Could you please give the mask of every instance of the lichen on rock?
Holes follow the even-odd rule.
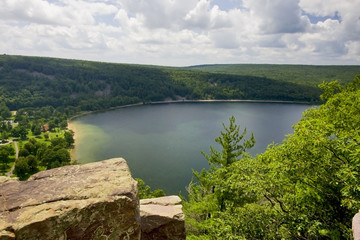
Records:
[[[141,240],[150,240],[154,239],[163,240],[167,239],[178,240],[185,239],[184,215],[182,210],[181,199],[177,196],[169,196],[165,197],[140,200],[140,205],[141,227],[142,231]]]
[[[137,183],[132,177],[126,161],[121,158],[117,158],[81,165],[66,166],[37,173],[27,181],[21,182],[14,179],[2,178],[0,184],[0,240],[43,239],[41,240],[66,239],[124,239],[128,240],[151,239],[178,240],[185,239],[184,217],[182,211],[180,198],[176,196],[171,196],[153,199],[141,200],[142,205],[139,207]]]
[[[125,160],[120,158],[107,160],[83,165],[67,166],[38,173],[32,176],[27,182],[7,182],[0,185],[0,239],[99,239],[103,238],[114,239],[140,239],[140,224],[136,182],[132,177]]]

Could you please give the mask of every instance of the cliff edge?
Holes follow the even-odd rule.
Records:
[[[0,240],[11,239],[130,239],[141,239],[141,219],[146,219],[146,216],[140,217],[140,207],[138,197],[137,183],[132,177],[126,161],[121,158],[117,158],[81,165],[67,166],[40,172],[32,176],[29,180],[24,182],[14,181],[3,181],[0,185]],[[177,215],[182,222],[183,226],[183,215],[181,209],[181,205],[177,204]],[[172,239],[167,230],[159,239]],[[185,231],[182,227],[182,234],[177,233],[181,238],[176,237],[175,239],[184,239]],[[158,225],[153,228],[159,229]]]

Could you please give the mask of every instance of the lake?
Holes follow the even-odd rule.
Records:
[[[76,130],[76,138],[75,147],[72,157],[80,163],[87,163],[117,157],[122,157],[126,159],[133,176],[141,178],[154,189],[161,188],[168,194],[186,194],[185,186],[189,184],[192,177],[192,169],[197,171],[208,167],[207,160],[202,156],[201,151],[208,153],[210,145],[218,147],[214,140],[223,129],[222,122],[228,125],[229,117],[234,115],[241,129],[247,128],[248,133],[253,132],[256,140],[255,147],[249,152],[253,155],[263,152],[270,143],[281,143],[286,135],[293,132],[292,127],[301,117],[303,112],[312,106],[303,104],[274,103],[226,102],[215,102],[211,103],[181,103],[144,105],[118,109],[84,116],[75,119],[70,123]]]

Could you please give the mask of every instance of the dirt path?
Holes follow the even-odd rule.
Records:
[[[16,161],[18,158],[19,151],[17,143],[17,141],[13,141],[15,148],[15,152],[16,152],[15,156],[15,160],[13,165],[12,166],[12,167],[9,172],[8,171],[5,175],[9,177],[10,177],[14,174],[13,173],[15,166]]]

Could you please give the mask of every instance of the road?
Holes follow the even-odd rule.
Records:
[[[14,164],[13,164],[11,169],[10,170],[10,171],[5,174],[6,176],[10,177],[14,174],[13,173],[15,166],[16,161],[18,158],[19,151],[17,143],[17,141],[13,141],[15,148],[15,152],[16,152],[15,156],[15,160]]]

